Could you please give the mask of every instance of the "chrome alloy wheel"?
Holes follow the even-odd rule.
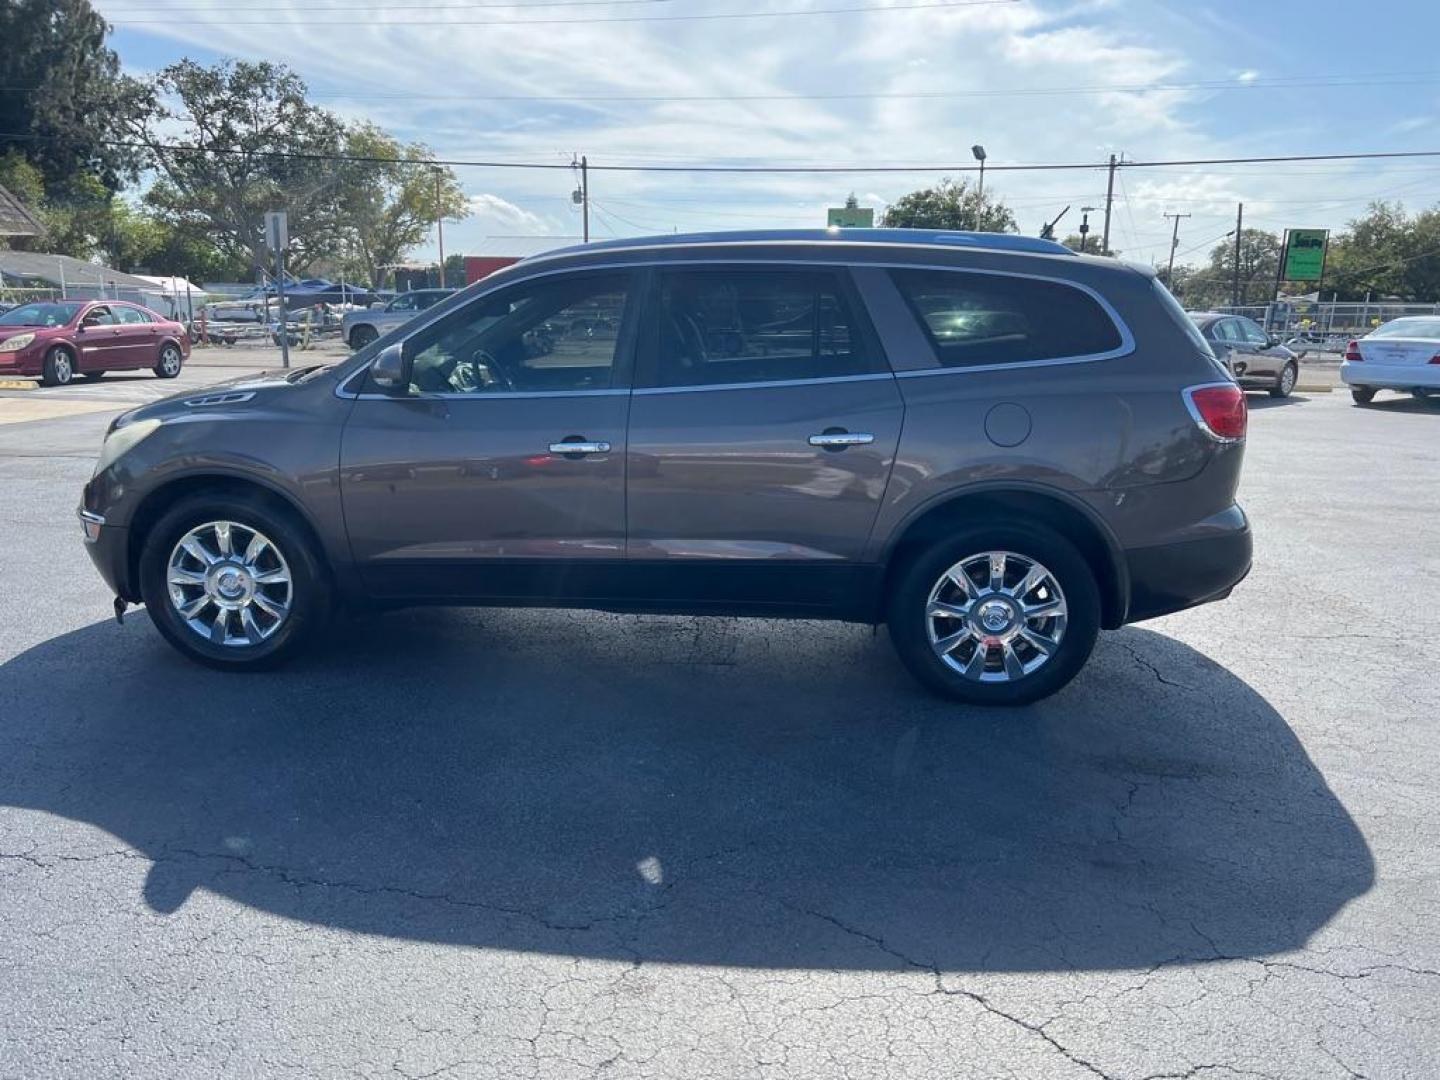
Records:
[[[179,373],[181,366],[181,355],[179,349],[172,345],[167,345],[160,353],[160,365],[163,372],[169,377]]]
[[[217,646],[254,646],[273,636],[289,616],[293,593],[291,570],[276,545],[252,526],[228,521],[213,521],[194,527],[177,542],[169,557],[166,578],[170,603],[183,622],[196,634]]]
[[[928,639],[938,658],[967,679],[982,682],[1011,682],[1028,676],[1048,662],[1061,644],[1067,621],[1066,599],[1054,575],[1037,560],[1010,552],[992,551],[967,557],[945,571],[930,591],[925,614]]]

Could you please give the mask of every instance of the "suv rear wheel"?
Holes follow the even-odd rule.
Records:
[[[327,619],[331,606],[325,575],[307,537],[291,517],[257,498],[196,496],[176,503],[150,530],[140,559],[140,584],[147,611],[158,630],[178,650],[199,663],[225,670],[253,670],[273,667],[292,657]]]
[[[970,704],[1012,706],[1029,704],[1056,692],[1073,678],[1091,654],[1099,627],[1100,595],[1093,571],[1075,546],[1053,530],[1037,523],[1009,520],[963,529],[926,549],[904,569],[890,599],[888,621],[891,637],[902,661],[921,682],[936,692]]]

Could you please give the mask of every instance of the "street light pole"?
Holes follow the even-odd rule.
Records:
[[[979,223],[978,218],[979,212],[983,207],[984,185],[984,172],[987,153],[983,145],[977,144],[972,146],[972,154],[979,163],[979,177],[977,191],[977,229]]]
[[[1089,230],[1088,219],[1088,214],[1095,211],[1097,208],[1090,206],[1081,206],[1082,220],[1079,228],[1080,238],[1080,253],[1084,254],[1086,250],[1087,239]]]

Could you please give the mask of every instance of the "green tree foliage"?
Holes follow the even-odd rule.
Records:
[[[960,230],[1013,233],[1018,231],[1013,213],[991,194],[982,195],[964,179],[957,181],[945,177],[937,186],[909,193],[890,205],[883,216],[883,226],[890,227]]]
[[[144,197],[148,206],[186,238],[206,238],[225,260],[257,268],[268,266],[263,231],[264,214],[283,209],[288,213],[290,244],[287,254],[290,267],[298,272],[341,246],[342,195],[348,173],[329,160],[344,150],[345,130],[339,118],[307,101],[304,81],[284,66],[269,63],[225,62],[208,68],[187,59],[161,70],[148,85],[153,96],[148,106],[126,120],[127,130],[148,146],[156,180]],[[170,148],[185,144],[225,149],[222,154]]]
[[[18,147],[37,168],[46,191],[53,197],[69,196],[95,181],[111,193],[136,174],[142,158],[135,150],[114,145],[119,118],[143,106],[146,92],[140,84],[121,75],[117,55],[104,44],[109,27],[86,0],[2,0],[0,8],[0,130],[13,137],[0,137],[0,152]]]
[[[1102,236],[1098,230],[1093,230],[1085,237],[1084,253],[1089,254],[1103,254],[1113,257],[1117,256],[1121,253],[1112,248],[1102,252]],[[1065,236],[1060,242],[1065,246],[1077,252],[1082,251],[1081,244],[1082,236],[1077,232]]]
[[[440,217],[447,221],[461,221],[468,213],[468,203],[453,170],[422,164],[434,155],[422,144],[404,145],[371,123],[362,123],[346,131],[345,152],[351,157],[393,159],[379,162],[347,162],[339,185],[340,217],[348,264],[355,265],[374,288],[381,284],[381,267],[399,262],[407,251],[425,241]]]
[[[1208,262],[1201,267],[1177,266],[1172,290],[1192,311],[1230,304],[1234,285],[1235,245],[1232,237],[1212,248]],[[1244,229],[1241,236],[1240,251],[1240,304],[1267,302],[1274,297],[1276,265],[1280,256],[1281,240],[1276,234],[1258,229]]]
[[[1342,299],[1361,300],[1368,293],[1376,297],[1393,297],[1411,301],[1440,302],[1440,205],[1410,217],[1399,203],[1374,202],[1363,217],[1352,220],[1343,234],[1332,238],[1327,260],[1326,291],[1334,289]]]

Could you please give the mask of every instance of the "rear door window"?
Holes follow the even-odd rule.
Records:
[[[645,385],[660,387],[708,386],[820,379],[886,372],[887,368],[867,328],[860,323],[846,285],[838,274],[830,270],[730,267],[724,268],[660,272],[657,282]]]
[[[136,308],[118,306],[112,309],[118,322],[122,324],[147,324],[151,321],[145,313]]]
[[[892,278],[932,343],[943,367],[957,367],[1028,362],[1092,356],[1116,351],[1124,343],[1115,322],[1094,297],[1079,288],[1060,282],[1024,277],[961,271],[917,269],[891,271]]]

